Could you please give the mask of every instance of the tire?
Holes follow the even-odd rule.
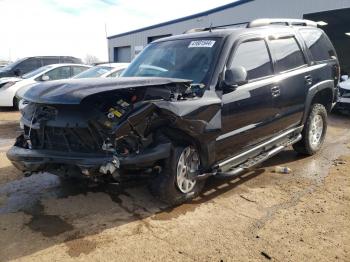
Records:
[[[314,155],[321,148],[324,141],[327,129],[327,111],[322,104],[313,104],[310,112],[302,132],[302,140],[293,145],[293,149],[297,152],[304,155]]]
[[[198,153],[195,148],[189,146],[187,147],[175,147],[172,152],[171,156],[165,162],[163,171],[152,180],[149,188],[152,195],[164,202],[171,205],[178,205],[185,202],[198,196],[204,187],[205,181],[195,181],[193,186],[192,184],[186,188],[186,181],[190,180],[185,177],[188,173],[188,167],[181,168],[182,159],[185,159],[184,163],[191,160],[191,163],[198,163],[196,164],[192,164],[191,171],[199,168],[200,162]],[[183,178],[183,182],[181,186],[178,185],[182,180]],[[191,155],[187,156],[189,149]],[[186,168],[186,172],[180,172],[182,171]]]

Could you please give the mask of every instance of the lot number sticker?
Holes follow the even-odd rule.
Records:
[[[216,41],[212,40],[199,40],[197,41],[191,41],[191,42],[188,47],[189,48],[212,48],[214,45]]]

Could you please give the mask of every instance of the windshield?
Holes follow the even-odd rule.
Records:
[[[75,76],[74,78],[90,78],[99,77],[104,74],[112,70],[113,68],[114,67],[106,66],[95,66]]]
[[[51,65],[47,66],[41,67],[37,69],[27,73],[23,75],[22,76],[23,79],[27,79],[35,76],[41,73],[42,73],[47,70],[53,68],[53,66],[49,66]]]
[[[8,64],[0,69],[0,71],[9,71],[11,70],[17,65],[21,62],[25,60],[26,59],[28,58],[22,58],[17,60],[16,61],[9,64]]]
[[[201,83],[206,84],[209,80],[214,63],[220,49],[221,42],[222,42],[221,38],[197,38],[195,39],[188,39],[168,41],[151,44],[140,54],[137,57],[124,72],[121,76],[126,77],[134,77],[138,76],[143,77],[165,77],[186,79],[193,80],[193,82],[198,84]]]

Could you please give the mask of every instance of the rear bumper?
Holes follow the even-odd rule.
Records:
[[[98,168],[101,166],[113,161],[115,157],[111,154],[107,155],[103,155],[80,153],[72,153],[42,150],[33,150],[22,148],[14,145],[7,153],[8,159],[19,169],[23,171],[35,172],[38,171],[45,171],[45,167],[49,164],[56,164],[77,166],[82,169],[89,169]],[[140,154],[136,154],[125,157],[118,158],[120,164],[120,168],[145,167],[153,165],[155,162],[169,157],[171,149],[171,143],[164,144],[160,144],[154,147],[143,150]]]

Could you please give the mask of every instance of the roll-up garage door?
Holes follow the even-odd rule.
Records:
[[[129,46],[126,46],[122,47],[115,47],[114,50],[114,62],[130,62],[131,60],[131,47]]]

